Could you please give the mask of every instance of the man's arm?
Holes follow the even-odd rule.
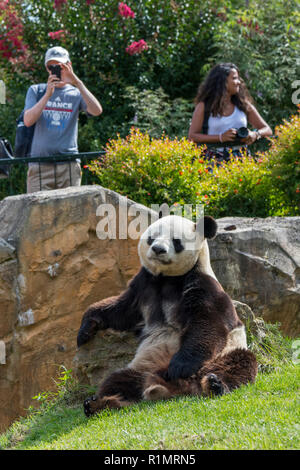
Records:
[[[50,75],[48,79],[46,92],[39,101],[30,108],[25,111],[24,116],[24,122],[25,126],[29,127],[36,123],[40,117],[49,99],[52,95],[55,89],[55,83],[57,83],[57,79],[55,75]]]
[[[101,105],[97,99],[86,87],[81,80],[77,79],[79,80],[73,85],[76,86],[80,92],[87,106],[87,111],[90,115],[95,116],[97,116],[101,114],[103,110]]]
[[[79,89],[83,99],[87,106],[87,111],[90,115],[94,116],[98,116],[103,112],[102,107],[100,103],[94,95],[89,91],[81,80],[77,77],[72,68],[71,62],[66,64],[61,64],[62,68],[62,81],[69,83]]]

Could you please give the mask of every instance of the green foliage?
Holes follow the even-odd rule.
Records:
[[[160,86],[157,90],[146,90],[140,91],[135,87],[127,87],[125,91],[125,96],[130,102],[129,107],[133,109],[134,113],[134,119],[128,123],[137,127],[143,132],[147,132],[151,137],[158,138],[164,133],[170,138],[181,137],[187,136],[192,113],[194,107],[189,101],[182,98],[177,98],[170,100],[168,96]]]
[[[136,201],[146,205],[167,203],[169,204],[186,202],[190,204],[194,202],[199,184],[199,174],[204,171],[204,148],[199,148],[184,138],[180,140],[176,139],[171,140],[166,135],[159,139],[150,139],[149,135],[141,133],[138,129],[132,128],[129,136],[125,139],[118,138],[109,142],[106,147],[106,153],[103,161],[95,161],[89,166],[92,172],[98,176],[100,184],[116,191]]]
[[[171,140],[166,135],[159,139],[150,139],[148,134],[132,127],[129,137],[125,139],[118,138],[108,143],[104,161],[94,161],[89,167],[101,184],[145,205],[166,203],[170,205],[175,204],[204,204],[206,213],[218,218],[226,216],[263,217],[279,215],[291,216],[300,214],[300,180],[299,176],[300,126],[299,115],[295,115],[276,129],[276,138],[271,139],[271,146],[269,150],[254,157],[245,155],[242,159],[233,157],[230,162],[219,167],[215,166],[211,172],[212,162],[205,160],[205,150],[203,146],[198,147],[184,138]]]
[[[134,86],[141,91],[145,89],[155,90],[161,86],[165,93],[172,98],[192,96],[199,80],[199,71],[204,61],[211,53],[213,28],[212,23],[219,20],[211,9],[216,3],[209,0],[200,3],[194,0],[180,2],[159,0],[136,0],[128,5],[135,11],[135,18],[125,18],[120,15],[118,9],[119,0],[108,0],[87,4],[86,0],[67,1],[58,8],[54,8],[53,0],[38,2],[27,0],[26,7],[19,13],[24,23],[24,42],[30,46],[30,58],[27,63],[18,63],[15,67],[15,72],[19,75],[34,82],[45,81],[47,76],[43,62],[45,51],[49,46],[60,45],[69,49],[74,70],[94,94],[100,99],[104,109],[103,119],[94,121],[93,131],[102,144],[118,132],[125,136],[128,132],[128,127],[123,127],[133,116],[129,110],[124,95],[127,86]],[[144,39],[148,45],[147,49],[133,55],[127,54],[126,49],[132,42]],[[88,141],[82,151],[90,150]],[[63,32],[50,37],[48,33]],[[9,69],[9,64],[3,60],[3,65]]]
[[[285,195],[286,202],[294,211],[295,215],[300,213],[300,105],[299,108],[299,114],[292,116],[290,120],[285,122],[276,128],[276,134],[277,138],[272,141],[272,145],[268,153],[268,157],[269,167],[271,171],[271,177],[270,186],[272,186],[272,192],[279,192]],[[282,209],[274,207],[272,211],[277,212],[273,215],[282,215]]]
[[[248,9],[242,8],[230,2],[223,7],[221,15],[222,21],[214,36],[216,51],[204,68],[208,69],[212,63],[225,62],[233,62],[238,66],[245,81],[263,118],[273,127],[295,112],[295,107],[297,103],[292,101],[292,96],[295,91],[296,81],[299,77],[300,65],[298,58],[299,54],[299,35],[300,17],[297,2],[293,0],[278,0],[276,1],[268,0],[263,3],[256,1],[248,2]]]
[[[18,194],[26,193],[26,183],[27,165],[22,163],[18,163],[20,164],[15,164],[10,166],[10,173],[8,178],[0,179],[0,201],[8,196],[15,195],[17,191]]]
[[[70,392],[70,391],[74,389],[76,383],[74,378],[72,374],[72,369],[67,370],[65,366],[61,365],[60,368],[60,374],[56,380],[54,380],[55,386],[55,391],[42,392],[32,398],[37,401],[41,405],[47,407],[49,403],[57,400],[67,396]]]
[[[274,324],[266,323],[261,319],[257,317],[258,328],[261,328],[260,335],[251,332],[251,327],[250,329],[246,323],[247,339],[248,347],[256,356],[258,364],[258,370],[262,373],[269,373],[275,369],[280,364],[287,364],[291,361],[292,353],[292,339],[282,336],[279,323]]]

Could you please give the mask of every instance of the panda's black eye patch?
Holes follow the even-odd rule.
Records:
[[[173,242],[174,248],[176,253],[179,253],[184,250],[184,248],[182,244],[180,239],[176,238],[173,238]]]
[[[147,243],[150,247],[151,246],[154,240],[155,239],[150,236],[148,236]]]

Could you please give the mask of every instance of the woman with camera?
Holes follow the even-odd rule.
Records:
[[[268,124],[264,121],[252,103],[252,99],[242,78],[240,77],[238,67],[231,63],[222,63],[215,66],[209,73],[205,80],[200,86],[195,101],[196,105],[192,119],[188,135],[189,139],[199,144],[220,143],[220,146],[207,152],[209,159],[213,157],[219,161],[227,161],[230,155],[227,149],[231,148],[233,155],[242,156],[241,150],[244,146],[250,145],[263,137],[272,135],[272,131]],[[248,122],[255,130],[248,130]]]

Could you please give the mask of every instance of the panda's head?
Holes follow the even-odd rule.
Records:
[[[212,217],[206,216],[202,218],[196,223],[176,215],[170,215],[159,219],[149,226],[140,239],[138,247],[138,251],[142,266],[155,275],[176,276],[184,275],[194,267],[198,260],[201,253],[207,245],[206,238],[212,238],[216,235],[217,229],[217,225],[215,221]]]

